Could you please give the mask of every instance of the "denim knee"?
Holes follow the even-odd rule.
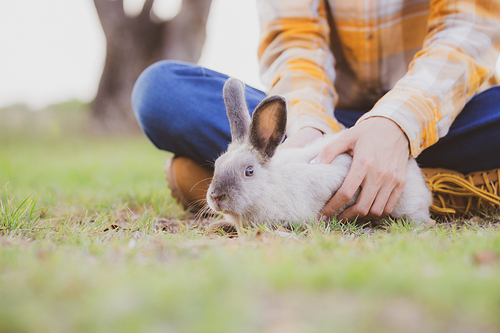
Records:
[[[169,138],[175,137],[184,132],[186,123],[185,118],[191,116],[186,110],[185,94],[188,90],[184,81],[191,71],[196,73],[198,66],[171,60],[162,60],[150,66],[140,75],[135,84],[132,94],[132,106],[137,120],[144,133],[158,148],[171,151],[170,143],[168,144]]]
[[[229,123],[226,113],[222,91],[228,76],[200,66],[183,62],[166,60],[158,62],[149,67],[141,74],[136,83],[132,95],[132,104],[137,119],[145,134],[157,148],[168,151],[180,156],[187,156],[201,163],[212,161],[224,151],[231,139]],[[251,111],[265,97],[265,93],[247,86],[246,91],[248,105]]]
[[[160,61],[150,66],[141,73],[134,86],[131,98],[132,100],[132,105],[137,121],[145,133],[157,122],[157,117],[161,115],[157,111],[161,106],[162,100],[166,99],[164,95],[171,89],[160,89],[159,85],[161,85],[168,82],[169,73],[173,71],[174,65],[172,61]],[[162,117],[169,117],[163,113]]]

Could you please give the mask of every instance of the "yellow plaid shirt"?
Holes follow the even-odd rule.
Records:
[[[263,82],[267,85],[270,94],[280,94],[287,98],[289,117],[286,134],[290,135],[305,127],[314,127],[326,133],[338,131],[343,127],[334,117],[333,108],[369,110],[358,122],[373,116],[387,117],[397,123],[409,138],[411,154],[416,157],[424,149],[430,146],[446,135],[453,121],[473,94],[499,83],[494,73],[500,47],[500,0],[333,0],[257,0],[260,18],[261,36],[258,54]]]

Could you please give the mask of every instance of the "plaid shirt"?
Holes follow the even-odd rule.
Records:
[[[258,0],[261,30],[261,39],[258,52],[263,82],[267,85],[270,94],[280,94],[287,98],[289,113],[287,134],[291,135],[303,127],[313,127],[327,133],[338,131],[344,127],[334,118],[333,108],[369,110],[358,122],[373,116],[387,117],[397,123],[409,139],[411,153],[414,157],[446,135],[453,121],[473,95],[499,82],[494,72],[500,46],[500,0],[407,0]]]

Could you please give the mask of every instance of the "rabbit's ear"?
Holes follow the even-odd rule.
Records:
[[[237,79],[229,78],[226,82],[223,89],[223,96],[226,107],[227,115],[230,123],[231,135],[233,141],[244,141],[247,137],[250,124],[250,117],[245,98],[245,85]]]
[[[278,146],[282,141],[285,135],[287,118],[286,102],[284,98],[280,96],[272,96],[263,100],[256,108],[252,117],[252,122],[250,126],[250,142],[254,148],[258,150],[267,158],[271,158],[274,154]]]

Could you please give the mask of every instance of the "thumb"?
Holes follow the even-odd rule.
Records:
[[[314,165],[319,164],[328,164],[332,162],[335,157],[342,153],[346,152],[350,150],[350,140],[343,140],[339,138],[334,139],[323,147],[319,152],[317,156],[308,163]]]

